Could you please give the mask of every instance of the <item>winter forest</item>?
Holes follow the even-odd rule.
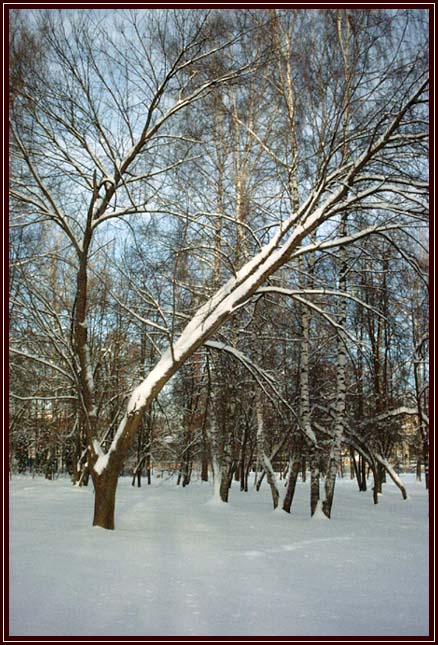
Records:
[[[428,455],[428,90],[429,10],[383,9],[9,9],[9,125],[10,229],[9,229],[9,439],[12,539],[17,536],[11,566],[11,624],[15,634],[426,634]],[[168,576],[173,591],[181,581],[193,614],[185,614],[181,607],[172,625],[157,600],[148,597],[155,624],[123,610],[123,618],[111,621],[129,594],[119,591],[76,622],[38,611],[40,581],[34,559],[50,562],[52,547],[83,554],[75,572],[63,560],[71,585],[84,585],[92,567],[108,566],[104,587],[114,574],[109,565],[128,547],[127,586],[140,584],[139,561],[167,557],[160,574]],[[371,559],[382,557],[376,576],[382,585],[407,587],[416,578],[409,611],[394,609],[392,620],[369,608],[352,625],[321,610],[315,625],[305,611],[289,621],[283,602],[295,585],[281,577],[296,549],[323,542],[297,570],[305,581],[303,594],[316,593],[319,567],[331,580],[349,545],[336,542],[356,537],[338,601],[347,602],[360,548]],[[217,580],[215,604],[231,592],[227,583],[241,576],[244,588],[259,571],[263,588],[275,605],[276,594],[284,600],[250,627],[249,606],[221,618],[191,605],[208,576],[202,562]],[[24,573],[25,534],[36,520],[36,550]],[[31,593],[25,610],[14,595],[14,572]],[[214,533],[223,569],[206,537]],[[174,578],[180,565],[192,572]],[[230,561],[246,554],[245,566]],[[383,537],[393,531],[392,548]]]

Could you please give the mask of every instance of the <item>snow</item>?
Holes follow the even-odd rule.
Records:
[[[100,475],[104,470],[107,466],[110,454],[109,450],[106,454],[102,449],[100,443],[97,439],[93,439],[93,447],[95,452],[98,457],[96,461],[94,466],[94,470]]]
[[[109,460],[110,454],[110,450],[108,453],[104,454],[100,454],[94,465],[94,471],[99,475],[101,475],[106,468]]]
[[[245,301],[268,276],[286,261],[292,249],[306,229],[303,224],[296,225],[288,239],[283,241],[299,214],[292,214],[268,243],[231,278],[197,311],[174,344],[162,354],[160,360],[148,375],[133,391],[128,402],[126,416],[145,407],[155,388],[156,394],[172,375],[178,363],[183,362],[194,350],[199,342],[205,342],[215,329],[234,312],[240,308]],[[324,217],[325,208],[330,206],[334,199],[331,195],[323,207],[316,208],[311,214],[307,214],[305,219],[309,232],[315,223]],[[120,424],[110,447],[108,455],[117,449],[117,445],[125,430],[126,415]],[[109,456],[99,456],[94,468],[100,475],[106,467]],[[91,372],[87,369],[86,377],[91,391],[93,391],[93,381]],[[316,438],[312,432],[309,436],[314,443]],[[338,191],[339,195],[346,189],[342,186]]]
[[[329,520],[322,510],[322,504],[320,499],[317,503],[314,513],[312,517],[312,520],[324,520],[329,521]]]
[[[165,376],[165,374],[171,370],[174,362],[171,350],[169,347],[162,355],[159,361],[144,380],[133,390],[127,405],[127,415],[142,407],[150,395],[157,382]],[[121,423],[112,444],[115,446],[123,431],[125,423]],[[174,355],[176,359],[176,353],[174,350]]]
[[[100,457],[105,455],[98,440],[94,439],[93,440],[93,447],[96,454]]]
[[[228,506],[212,500],[212,483],[195,481],[185,488],[175,486],[175,480],[154,479],[152,486],[132,489],[129,478],[120,479],[115,532],[91,527],[93,489],[73,487],[67,478],[48,482],[41,478],[13,477],[11,484],[10,525],[10,619],[12,636],[283,636],[418,636],[427,634],[428,612],[428,508],[425,487],[411,476],[405,480],[410,499],[403,501],[396,486],[388,481],[376,507],[372,504],[372,492],[359,493],[354,481],[337,479],[332,520],[316,521],[309,516],[309,485],[298,482],[292,515],[273,510],[269,486],[243,493],[233,483]]]
[[[107,466],[109,459],[111,453],[116,450],[118,442],[124,431],[127,419],[127,415],[125,415],[120,422],[116,433],[109,449],[105,454],[100,446],[99,442],[94,439],[93,444],[96,453],[98,457],[94,465],[94,470],[97,474],[101,475]],[[96,444],[99,444],[99,449],[96,448]]]

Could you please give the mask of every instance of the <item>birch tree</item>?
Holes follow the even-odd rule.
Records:
[[[337,356],[336,411],[336,418],[333,430],[333,437],[325,482],[325,497],[322,507],[326,516],[330,518],[335,486],[336,476],[340,467],[340,457],[345,419],[346,393],[346,363],[347,359],[346,340],[345,336],[339,331],[338,338]],[[342,12],[338,10],[336,16],[336,26],[339,45],[342,55],[345,92],[344,101],[345,106],[342,125],[344,142],[341,152],[344,162],[348,157],[348,132],[350,128],[350,87],[353,81],[356,59],[353,39],[354,19],[347,9]],[[340,248],[339,292],[347,293],[347,280],[348,268],[346,247]],[[341,328],[344,328],[347,322],[347,302],[345,298],[340,298],[338,308],[338,317],[337,321]],[[347,214],[342,214],[340,233],[341,237],[346,237],[348,233]]]

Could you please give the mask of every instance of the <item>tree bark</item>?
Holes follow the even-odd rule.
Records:
[[[220,498],[222,502],[227,503],[228,503],[229,492],[230,486],[230,480],[229,475],[226,469],[222,468],[221,478],[220,483]]]
[[[296,485],[296,484],[302,461],[301,448],[302,442],[300,437],[296,442],[292,459],[288,478],[286,491],[282,507],[284,511],[290,513],[291,507],[293,501]]]
[[[98,526],[105,529],[113,530],[115,527],[115,503],[116,491],[118,480],[118,470],[111,468],[107,468],[101,475],[97,475],[93,470],[93,480],[95,496],[93,526]]]
[[[310,506],[311,516],[313,516],[316,510],[318,503],[320,499],[320,476],[319,457],[314,447],[312,447],[310,459],[310,469],[311,473],[310,492]]]
[[[341,330],[338,334],[337,345],[337,354],[336,413],[332,442],[325,482],[325,498],[322,505],[322,509],[326,517],[330,518],[333,502],[336,479],[336,477],[341,465],[341,448],[344,435],[344,427],[346,403],[346,369],[347,357],[346,340]],[[343,247],[340,252],[341,262],[339,281],[339,290],[345,293],[347,289],[347,278],[348,267],[346,250]],[[347,304],[345,298],[339,303],[338,314],[338,323],[344,328],[347,322]],[[347,216],[343,215],[341,226],[341,235],[347,235]]]
[[[259,456],[259,462],[262,463],[267,476],[267,480],[271,490],[274,511],[277,507],[279,502],[279,493],[276,479],[276,475],[273,467],[272,462],[267,453],[262,402],[260,397],[260,393],[257,393],[255,403],[256,408],[257,430],[257,448]]]

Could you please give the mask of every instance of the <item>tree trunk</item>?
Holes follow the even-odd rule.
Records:
[[[376,455],[376,459],[378,462],[379,468],[381,468],[384,473],[388,472],[389,475],[395,484],[399,489],[402,495],[402,497],[405,501],[407,498],[407,493],[405,488],[402,483],[397,474],[387,460],[380,455]]]
[[[320,499],[320,476],[319,459],[315,449],[312,447],[312,453],[310,459],[311,480],[310,485],[310,506],[311,516],[313,516],[317,507],[318,503]]]
[[[146,458],[146,473],[147,481],[148,485],[151,485],[151,476],[152,472],[151,465],[151,457],[150,452],[149,452]]]
[[[346,340],[343,331],[347,322],[347,307],[346,300],[342,299],[338,306],[338,323],[342,329],[338,332],[337,345],[336,390],[336,413],[333,431],[333,435],[325,482],[325,498],[322,505],[322,509],[326,517],[330,518],[333,503],[336,478],[341,466],[341,449],[344,433],[344,425],[346,402],[346,369],[347,357]],[[348,269],[347,256],[346,251],[343,247],[340,252],[341,265],[339,279],[339,290],[346,293],[347,287],[347,282],[346,278]],[[347,236],[347,216],[343,215],[341,226],[341,236]]]
[[[221,469],[221,474],[220,487],[219,491],[222,502],[228,502],[229,490],[230,490],[234,472],[233,466],[225,456],[225,460],[222,464]]]
[[[141,456],[143,457],[140,457],[136,465],[133,470],[133,476],[131,484],[134,487],[137,480],[137,487],[141,487],[141,478],[143,466],[146,456]]]
[[[267,453],[266,446],[266,439],[264,426],[262,402],[259,393],[257,393],[255,402],[257,426],[257,440],[258,461],[263,465],[271,491],[274,509],[277,508],[279,500],[279,493],[276,479],[276,475],[273,468],[272,462]],[[260,487],[261,481],[261,477],[257,485]]]
[[[246,424],[243,433],[241,448],[239,458],[239,464],[236,470],[236,474],[237,478],[240,482],[240,490],[244,492],[245,470],[246,453],[247,441],[247,437],[248,433],[247,426]]]
[[[225,503],[228,503],[229,492],[230,486],[230,481],[229,474],[227,473],[222,469],[219,492],[221,501]]]
[[[365,477],[364,461],[362,456],[359,453],[358,457],[358,461],[356,461],[355,456],[354,449],[351,449],[351,460],[353,471],[353,478],[355,475],[357,482],[359,491],[363,492],[364,488],[363,480]],[[365,486],[366,488],[366,481]]]
[[[232,482],[234,471],[234,463],[232,457],[232,453],[231,438],[228,432],[222,437],[223,444],[220,451],[220,458],[216,458],[220,465],[220,485],[219,489],[220,497],[223,502],[228,502],[229,492]]]
[[[87,464],[85,464],[78,480],[75,484],[80,487],[83,486],[88,486],[90,472],[89,468]]]
[[[284,511],[290,513],[291,506],[293,501],[296,485],[297,480],[300,469],[302,459],[301,452],[301,441],[295,447],[290,468],[287,485],[286,492],[283,502],[283,506],[282,507]]]
[[[416,480],[420,482],[421,482],[422,477],[421,474],[421,454],[417,455],[416,466]]]
[[[355,454],[353,449],[351,449],[350,452],[350,479],[352,480],[356,477],[357,480],[357,466],[355,458]]]
[[[254,442],[251,445],[249,456],[246,462],[246,464],[244,464],[244,475],[243,490],[244,492],[248,492],[248,485],[249,475],[253,461],[255,446]]]
[[[219,462],[216,454],[212,452],[212,476],[213,474],[214,499],[218,500],[221,499],[221,470]]]
[[[364,492],[368,491],[367,490],[367,477],[366,466],[367,466],[365,458],[361,455],[360,456],[360,467],[361,479],[360,483],[361,487],[360,490]]]
[[[302,482],[305,483],[307,478],[307,461],[305,456],[302,456],[301,463],[301,474]]]
[[[373,500],[374,504],[378,504],[379,482],[379,477],[376,459],[373,452],[367,447],[356,436],[353,441],[353,445],[357,452],[358,452],[361,459],[361,464],[359,464],[359,470],[362,474],[361,478],[361,482],[364,487],[362,490],[366,490],[366,469],[367,463],[372,472],[374,481],[373,492]]]
[[[93,521],[93,526],[98,526],[107,529],[114,529],[115,525],[114,518],[116,490],[118,481],[118,470],[113,467],[108,466],[100,476],[93,471],[93,480],[95,496],[94,514]]]
[[[272,499],[273,503],[274,510],[278,507],[279,499],[279,492],[277,484],[277,480],[275,472],[272,464],[267,454],[264,451],[263,456],[263,460],[267,476],[267,480],[271,490]]]
[[[207,482],[208,482],[208,454],[204,453],[203,453],[202,457],[201,474],[201,480]]]
[[[337,474],[341,467],[341,448],[343,439],[346,404],[346,373],[347,351],[344,329],[347,323],[347,301],[342,297],[338,305],[337,321],[340,326],[337,338],[336,394],[336,413],[333,431],[333,436],[325,481],[325,498],[321,508],[328,519],[331,515]],[[350,90],[349,81],[351,72],[350,67],[352,61],[350,24],[347,13],[343,14],[337,12],[337,35],[343,58],[344,66],[344,76],[346,83],[346,91],[348,95]],[[342,246],[339,251],[340,264],[338,285],[340,291],[345,293],[347,289],[348,259],[346,248]],[[348,158],[349,144],[349,129],[350,113],[348,107],[343,113],[343,133],[344,137],[342,151],[343,162]],[[345,211],[341,217],[340,234],[343,238],[348,235],[347,219],[348,215]]]
[[[429,445],[428,440],[424,440],[423,445],[423,456],[424,468],[425,486],[426,490],[429,490]]]

